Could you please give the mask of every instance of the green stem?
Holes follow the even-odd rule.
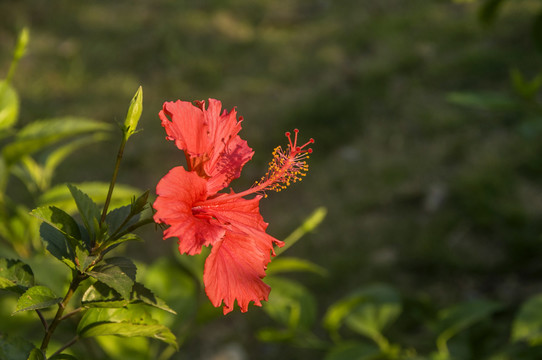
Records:
[[[52,357],[59,354],[66,349],[72,345],[79,340],[79,337],[76,335],[74,338],[64,345],[54,353],[50,356]]]
[[[38,315],[43,326],[45,331],[48,331],[48,326],[47,322],[44,317],[40,310],[38,309],[35,310]]]
[[[116,238],[120,238],[125,235],[134,231],[138,228],[147,224],[154,223],[154,219],[151,217],[149,218],[143,219],[134,224],[130,226],[125,230],[117,235],[116,234]]]
[[[120,162],[121,162],[124,150],[127,140],[124,135],[117,154],[116,162],[112,178],[110,184],[107,196],[105,201],[104,206],[102,213],[100,224],[102,224],[105,220],[112,195],[113,191],[116,181],[120,166]]]
[[[58,305],[58,309],[56,314],[53,320],[49,326],[45,334],[40,347],[40,350],[45,354],[51,338],[58,325],[62,319],[62,316],[71,298],[75,292],[79,285],[86,277],[85,275],[79,273],[74,271],[74,275],[67,292],[62,302]]]

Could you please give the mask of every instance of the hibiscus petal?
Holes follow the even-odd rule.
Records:
[[[208,132],[208,127],[202,110],[189,102],[178,100],[175,102],[164,102],[163,109],[159,114],[162,126],[165,128],[168,140],[173,140],[178,148],[184,151],[193,157],[201,156],[209,151]]]
[[[254,153],[252,149],[248,146],[247,142],[241,139],[238,134],[241,129],[241,121],[237,121],[237,114],[234,108],[231,112],[224,111],[221,115],[221,109],[222,105],[220,101],[210,98],[208,108],[203,111],[209,130],[208,138],[212,148],[209,159],[204,165],[205,171],[210,177],[208,185],[208,193],[213,194],[229,185],[232,180],[239,177],[243,166],[251,159]]]
[[[212,251],[206,260],[203,277],[206,293],[213,305],[218,308],[223,302],[223,313],[226,314],[232,311],[236,300],[242,312],[246,312],[251,301],[257,306],[261,306],[261,300],[267,300],[271,288],[261,280],[265,275],[265,260],[258,248],[254,244],[253,239],[242,234],[228,231],[222,239],[213,245]]]
[[[153,206],[156,211],[153,218],[156,222],[171,225],[164,232],[163,238],[177,237],[179,241],[179,250],[181,254],[185,253],[192,255],[200,253],[202,246],[207,246],[219,240],[224,236],[225,230],[220,225],[210,223],[210,216],[198,210],[196,204],[205,200],[207,194],[206,181],[198,176],[193,172],[188,172],[182,167],[175,167],[159,181],[156,191],[158,196]]]
[[[284,246],[283,242],[267,234],[265,231],[268,225],[260,214],[259,203],[261,196],[257,196],[251,199],[238,198],[228,199],[228,195],[207,200],[201,206],[206,208],[206,212],[216,219],[217,222],[235,228],[239,231],[253,237],[255,245],[264,256],[266,266],[270,259],[272,253],[274,256],[273,245]]]

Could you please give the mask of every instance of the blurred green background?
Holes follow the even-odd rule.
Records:
[[[539,1],[507,1],[489,25],[480,20],[480,1],[414,0],[404,1],[208,0],[102,1],[1,0],[0,5],[0,71],[7,72],[18,31],[27,25],[32,33],[28,53],[19,66],[13,84],[21,96],[20,126],[37,119],[68,115],[84,116],[110,123],[123,121],[129,101],[140,84],[144,91],[143,132],[130,140],[121,169],[119,182],[150,190],[169,169],[184,162],[184,155],[168,142],[157,115],[164,101],[218,98],[228,110],[235,107],[244,119],[241,135],[255,151],[254,160],[246,165],[242,177],[231,184],[235,190],[242,190],[264,175],[273,147],[285,143],[284,132],[299,127],[301,139],[316,138],[309,173],[303,182],[262,201],[262,212],[272,235],[284,239],[315,207],[326,206],[329,214],[319,228],[290,249],[288,253],[315,262],[330,271],[326,278],[310,275],[294,276],[317,295],[319,312],[357,287],[381,281],[398,288],[404,299],[431,299],[437,308],[468,299],[492,298],[513,306],[541,290],[542,176],[542,118],[539,105],[518,96],[509,73],[515,68],[530,80],[540,71],[541,54],[533,30],[534,15],[542,8]],[[213,323],[183,345],[179,357],[214,360],[224,346],[237,343],[249,358],[302,358],[319,357],[318,352],[255,342],[252,333],[266,318],[253,306],[247,314],[234,314]],[[76,153],[59,171],[56,182],[109,181],[118,142],[112,141]],[[144,233],[145,243],[132,245],[128,251],[139,261],[150,263],[175,252],[175,240],[162,241],[160,232],[149,228]],[[403,321],[414,345],[423,344],[416,335],[424,331],[410,325],[408,313]]]

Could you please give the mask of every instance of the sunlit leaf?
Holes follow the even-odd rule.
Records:
[[[2,153],[9,166],[24,156],[32,154],[49,146],[65,138],[90,132],[107,131],[111,129],[110,125],[105,123],[83,118],[69,117],[46,120],[36,121],[29,124],[19,131],[14,141],[8,144],[3,148]]]
[[[11,127],[16,123],[18,115],[19,109],[19,101],[18,96],[15,90],[6,81],[2,80],[0,83],[0,132]]]
[[[105,260],[91,270],[87,274],[104,283],[116,291],[125,299],[130,299],[130,294],[135,281],[136,273],[137,270],[135,265],[130,259],[122,257],[114,257]]]
[[[275,259],[268,265],[267,274],[272,275],[279,273],[288,272],[312,272],[322,276],[327,275],[327,270],[307,260],[302,259],[298,258],[288,257],[282,257]]]
[[[70,214],[74,214],[77,209],[75,202],[72,197],[70,192],[64,183],[50,189],[39,197],[38,202],[41,205],[53,205],[62,209]],[[86,182],[84,183],[73,184],[80,190],[91,198],[96,204],[104,204],[110,183],[96,182]],[[139,189],[121,184],[116,184],[111,203],[109,208],[114,208],[130,204],[131,201],[134,195],[141,192]]]
[[[23,311],[33,310],[45,308],[52,306],[61,302],[62,298],[56,296],[51,289],[45,286],[35,286],[30,288],[19,297],[15,313]]]
[[[46,360],[46,359],[43,353],[40,349],[34,348],[30,353],[28,357],[28,360]]]
[[[110,287],[103,283],[98,281],[88,287],[88,288],[83,295],[81,301],[82,305],[86,307],[103,307],[108,308],[123,307],[129,304],[130,300],[121,297],[120,294]]]
[[[30,266],[19,260],[0,258],[0,289],[4,289],[21,294],[34,285],[34,276]]]
[[[542,344],[542,294],[539,294],[528,299],[521,307],[516,317],[513,322],[511,336],[512,341],[527,341],[532,346],[534,346]]]
[[[163,300],[155,296],[152,291],[146,288],[143,284],[136,282],[133,287],[130,299],[125,299],[120,296],[120,294],[108,286],[100,282],[96,282],[87,289],[82,298],[82,304],[87,307],[107,307],[111,308],[116,307],[123,307],[131,303],[143,303],[163,310],[175,314],[177,313],[169,307]]]
[[[525,98],[531,100],[536,94],[540,89],[542,85],[542,74],[538,74],[530,81],[526,80],[521,72],[516,68],[515,68],[510,71],[510,77],[515,90],[519,94]]]
[[[67,186],[73,197],[80,214],[85,227],[89,233],[91,240],[95,240],[100,232],[99,225],[100,218],[101,214],[99,209],[96,203],[85,193],[79,189],[75,185],[69,184]]]
[[[150,315],[147,311],[140,307],[131,306],[126,308],[112,309],[98,308],[94,308],[87,310],[79,323],[77,330],[78,334],[82,337],[88,337],[112,335],[127,337],[137,337],[142,336],[157,339],[165,342],[177,348],[176,338],[169,329],[163,325],[157,323]]]
[[[44,185],[44,181],[46,181],[46,177],[43,172],[43,168],[32,158],[29,156],[23,156],[20,160],[16,166],[12,167],[11,172],[14,176],[18,177],[28,190],[29,192],[33,193],[37,193]]]
[[[365,289],[364,294],[365,300],[353,309],[345,318],[345,322],[348,327],[357,332],[376,340],[381,337],[382,331],[398,317],[402,310],[401,301],[399,295],[393,288],[385,286],[374,286]]]
[[[341,326],[345,324],[353,330],[374,340],[382,338],[381,332],[398,317],[402,310],[401,300],[399,294],[391,287],[384,285],[372,285],[354,292],[345,298],[331,305],[324,316],[323,325],[335,339],[339,338],[338,332]]]
[[[149,338],[143,337],[138,337],[136,338],[132,337],[108,336],[100,336],[95,338],[96,342],[99,344],[101,349],[106,353],[107,359],[116,359],[120,360],[124,359],[135,360],[149,360],[149,349],[153,347],[150,343]]]

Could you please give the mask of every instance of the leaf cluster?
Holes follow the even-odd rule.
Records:
[[[52,179],[58,165],[69,155],[81,147],[106,139],[111,129],[110,125],[93,120],[73,117],[49,119],[32,122],[20,129],[14,129],[18,119],[19,99],[10,82],[16,64],[24,54],[29,32],[22,31],[7,80],[0,81],[0,139],[2,146],[0,153],[0,238],[15,251],[13,258],[0,257],[0,291],[18,296],[13,315],[18,316],[24,312],[36,312],[43,326],[44,334],[40,345],[36,346],[28,340],[20,337],[0,334],[0,359],[75,359],[66,350],[80,339],[111,335],[128,338],[143,337],[159,340],[174,349],[178,349],[176,338],[171,331],[152,316],[152,308],[175,314],[173,310],[142,283],[136,280],[137,267],[130,258],[110,255],[112,250],[129,241],[143,241],[134,231],[142,226],[153,222],[148,205],[149,191],[133,196],[139,190],[119,185],[114,198],[115,176],[109,184],[100,183],[64,184],[53,186]],[[64,296],[59,296],[50,286],[36,283],[34,273],[30,265],[18,258],[32,257],[34,251],[43,249],[37,244],[41,238],[44,247],[54,260],[64,264],[72,275],[68,283],[57,287],[67,289]],[[130,106],[115,169],[116,176],[125,143],[135,133],[142,109],[142,90],[140,86]],[[78,319],[75,337],[50,355],[47,351],[56,328],[67,318]],[[28,206],[8,196],[8,179],[11,175],[19,178],[33,200],[31,212]],[[48,320],[49,308],[56,308],[54,315]],[[94,199],[104,203],[102,208]]]

